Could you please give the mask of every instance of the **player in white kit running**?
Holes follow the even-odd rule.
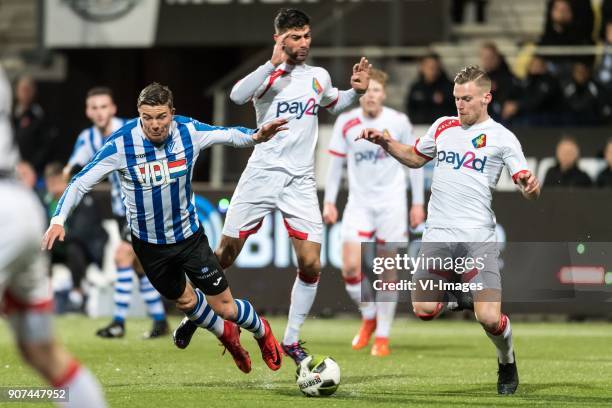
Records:
[[[10,123],[11,101],[10,86],[0,66],[0,198],[1,233],[0,238],[0,314],[6,316],[11,326],[19,350],[24,360],[51,385],[58,389],[54,390],[57,402],[68,402],[60,406],[101,408],[106,406],[101,388],[94,376],[60,345],[53,334],[52,319],[53,306],[50,282],[48,276],[48,258],[39,250],[39,240],[45,226],[46,220],[41,203],[33,192],[17,181],[14,174],[18,159],[17,147],[14,140]],[[2,384],[6,386],[16,386],[25,384]]]
[[[331,159],[326,184],[323,215],[324,223],[333,224],[338,220],[338,212],[335,204],[344,165],[346,162],[349,184],[349,195],[342,221],[343,260],[342,274],[347,292],[360,309],[363,321],[359,333],[353,338],[352,347],[356,350],[366,347],[375,332],[375,341],[371,350],[371,355],[383,357],[389,354],[389,335],[397,303],[398,291],[378,290],[374,296],[371,283],[361,270],[361,242],[376,242],[378,251],[389,252],[389,248],[385,248],[384,243],[406,242],[408,238],[407,188],[405,171],[400,163],[393,159],[384,149],[356,140],[364,128],[375,128],[387,133],[393,138],[404,144],[414,144],[412,126],[406,115],[382,105],[386,97],[385,86],[388,78],[386,73],[373,69],[370,74],[369,89],[360,101],[361,106],[339,116],[335,124],[329,148]],[[409,173],[412,192],[412,204],[410,212],[411,225],[415,227],[424,220],[424,209],[423,174],[422,169],[411,169]],[[397,277],[389,276],[382,279],[393,280]]]
[[[314,155],[318,134],[318,112],[322,107],[335,115],[357,103],[360,95],[367,90],[370,66],[365,57],[352,68],[351,89],[342,92],[332,86],[330,76],[325,69],[305,64],[311,44],[310,18],[304,13],[295,9],[281,9],[275,18],[275,44],[271,59],[241,80],[232,89],[230,97],[236,104],[253,103],[258,126],[280,117],[289,119],[289,130],[282,132],[266,146],[256,146],[253,153],[233,195],[225,221],[222,238],[216,253],[223,268],[231,266],[239,254],[249,235],[256,233],[266,215],[278,209],[282,212],[285,224],[297,256],[298,272],[292,291],[288,322],[282,343],[283,351],[297,363],[308,356],[299,339],[299,331],[313,304],[320,275],[320,251],[323,227],[316,189],[314,170]],[[183,336],[190,336],[195,328],[187,321],[176,331]]]
[[[477,282],[483,284],[484,290],[472,290],[475,316],[497,349],[499,371],[497,389],[499,394],[514,394],[519,382],[513,347],[510,321],[506,315],[501,313],[501,283],[495,243],[495,218],[491,208],[492,190],[496,184],[505,165],[525,198],[536,199],[540,193],[540,183],[528,168],[520,143],[513,133],[489,117],[488,106],[492,101],[490,77],[477,66],[468,66],[458,73],[455,79],[454,94],[458,117],[442,117],[434,123],[426,134],[412,146],[401,144],[377,129],[365,129],[360,137],[381,146],[400,162],[412,168],[420,167],[431,160],[436,159],[430,200],[421,256],[452,256],[462,251],[472,255],[491,254],[492,260],[461,275],[462,282]],[[432,320],[443,308],[443,290],[419,291],[419,284],[413,296],[413,307],[416,315],[425,320]],[[452,280],[453,271],[430,268],[419,268],[413,278],[413,282]]]

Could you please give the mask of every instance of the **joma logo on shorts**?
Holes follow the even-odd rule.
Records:
[[[483,173],[487,159],[487,155],[481,159],[476,158],[476,153],[469,151],[467,152],[461,157],[459,153],[450,151],[446,151],[440,150],[437,155],[437,162],[436,166],[438,166],[442,163],[446,163],[451,165],[453,169],[457,170],[463,167]]]
[[[301,119],[305,115],[313,116],[317,116],[320,105],[315,102],[317,101],[313,98],[309,98],[305,103],[299,101],[290,103],[286,102],[280,102],[277,104],[276,117],[280,117],[284,113],[288,113],[296,115],[296,119]]]

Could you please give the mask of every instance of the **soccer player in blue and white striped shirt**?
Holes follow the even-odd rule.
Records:
[[[113,320],[109,325],[97,331],[97,335],[104,338],[123,337],[125,332],[125,320],[132,296],[133,277],[136,272],[138,277],[141,296],[145,301],[149,315],[153,320],[153,326],[150,332],[145,333],[145,338],[154,338],[168,333],[168,325],[163,304],[160,295],[152,286],[138,261],[130,242],[130,234],[127,225],[125,207],[121,198],[121,190],[120,173],[112,172],[108,177],[111,184],[111,202],[113,215],[117,222],[121,238],[120,242],[115,251],[116,273]],[[72,175],[77,173],[91,160],[113,133],[125,125],[126,121],[115,116],[117,110],[111,89],[106,87],[94,87],[87,92],[85,104],[87,118],[92,121],[92,126],[82,130],[77,139],[71,155],[64,171],[66,175]]]
[[[174,115],[172,92],[166,87],[154,82],[142,90],[137,101],[139,118],[132,120],[112,135],[88,165],[74,177],[59,202],[54,216],[42,242],[43,249],[51,249],[55,240],[64,238],[64,221],[86,192],[111,172],[116,171],[120,174],[122,193],[132,234],[132,245],[151,283],[164,296],[175,301],[177,306],[194,323],[213,332],[230,352],[239,368],[245,373],[251,370],[250,358],[239,342],[239,326],[253,333],[260,347],[264,361],[273,370],[279,370],[281,363],[281,351],[267,321],[259,317],[250,302],[233,298],[223,271],[210,247],[196,213],[191,183],[194,165],[200,151],[214,144],[230,144],[236,147],[247,147],[269,140],[277,133],[286,129],[287,119],[275,119],[255,130],[238,127],[232,128],[214,127],[186,117]],[[195,288],[186,284],[186,274]]]

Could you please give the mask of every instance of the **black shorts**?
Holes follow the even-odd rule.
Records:
[[[126,217],[114,216],[115,221],[117,222],[118,228],[120,235],[121,240],[130,243],[132,242],[132,238],[131,231],[127,223]]]
[[[143,241],[132,235],[132,246],[142,265],[146,274],[154,288],[165,297],[171,300],[176,300],[182,295],[185,289],[187,275],[194,286],[198,288],[207,295],[216,295],[224,291],[229,285],[222,269],[214,253],[210,248],[208,240],[201,226],[198,231],[186,240],[172,244],[153,244]]]

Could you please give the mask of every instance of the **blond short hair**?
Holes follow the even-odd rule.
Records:
[[[384,88],[386,88],[386,84],[388,80],[388,74],[381,70],[377,69],[371,69],[370,74],[370,79],[374,80],[380,83],[383,87]]]
[[[473,82],[482,89],[486,90],[488,93],[491,89],[491,80],[488,74],[477,65],[469,65],[458,72],[454,79],[454,83],[460,85],[467,84],[465,83]]]

